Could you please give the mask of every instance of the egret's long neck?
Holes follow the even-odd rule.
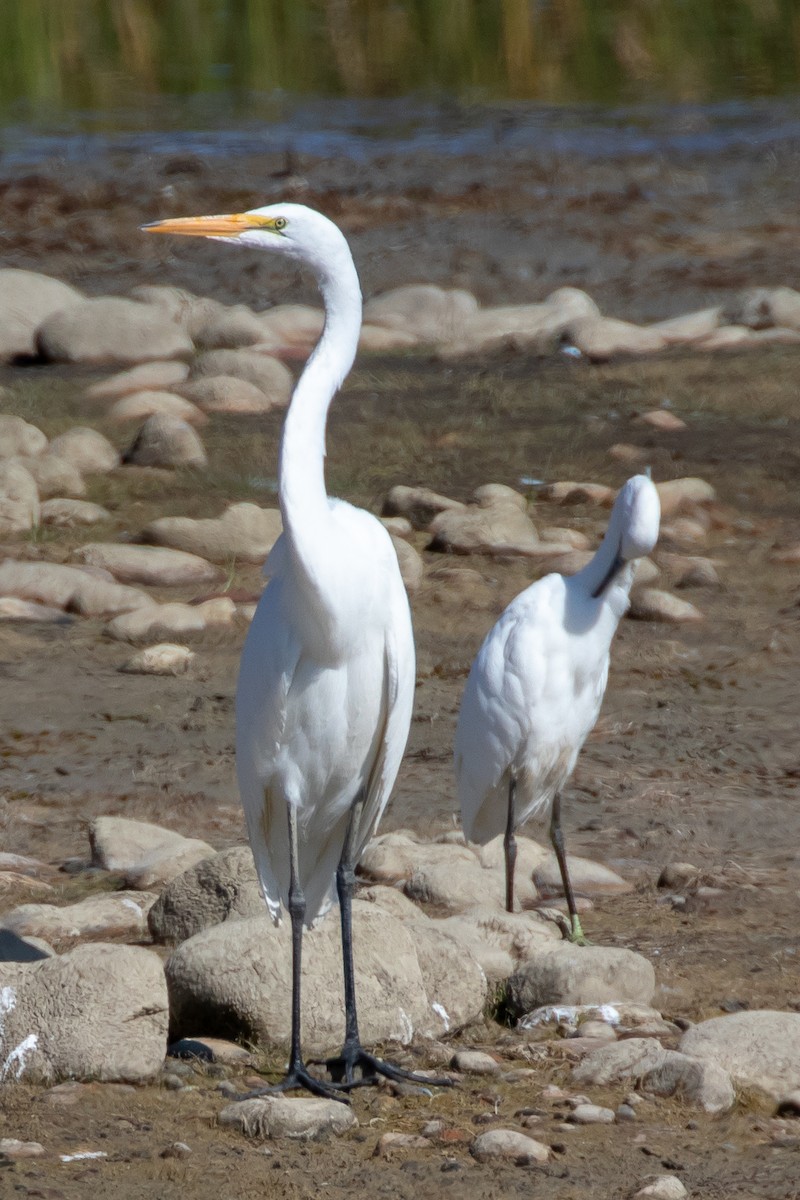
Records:
[[[319,546],[328,516],[324,471],[326,417],[332,399],[353,364],[360,334],[362,303],[358,277],[350,254],[342,238],[342,247],[335,257],[317,269],[317,279],[324,302],[325,318],[323,333],[295,389],[284,424],[279,463],[279,500],[284,528],[292,550],[301,562]]]
[[[597,597],[598,589],[602,588],[605,594],[609,586],[621,584],[627,591],[630,587],[634,571],[627,569],[631,565],[623,563],[620,558],[622,531],[621,513],[616,507],[612,512],[606,533],[600,546],[592,559],[580,573],[581,580],[590,596]]]

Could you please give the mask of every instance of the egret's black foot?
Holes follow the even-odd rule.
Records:
[[[266,1085],[236,1096],[234,1100],[238,1102],[273,1095],[278,1095],[291,1090],[303,1089],[318,1097],[335,1100],[349,1105],[348,1097],[342,1094],[342,1089],[321,1080],[312,1075],[302,1063],[291,1067],[282,1081],[274,1085]]]
[[[363,1086],[376,1086],[382,1077],[392,1082],[417,1084],[423,1087],[454,1087],[454,1080],[448,1078],[432,1077],[406,1070],[372,1055],[358,1045],[345,1045],[340,1055],[323,1061],[337,1087],[348,1090]]]

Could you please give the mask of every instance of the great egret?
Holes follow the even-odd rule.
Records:
[[[574,767],[580,749],[597,719],[607,683],[611,642],[627,606],[637,559],[650,553],[658,537],[660,508],[657,490],[647,475],[631,477],[616,497],[604,541],[590,562],[572,578],[553,573],[533,583],[510,603],[486,637],[471,668],[462,700],[455,738],[455,768],[465,837],[483,844],[504,831],[507,910],[514,911],[515,828],[552,805],[550,837],[557,858],[570,915],[570,940],[584,941],[568,871],[560,819],[560,792]]]
[[[239,214],[166,220],[144,227],[156,232],[209,237],[282,255],[307,265],[315,275],[325,306],[324,331],[295,389],[284,424],[279,461],[279,500],[284,532],[270,552],[265,570],[269,581],[259,603],[243,649],[236,699],[237,769],[241,797],[260,883],[270,913],[277,922],[283,905],[289,910],[292,933],[292,1034],[288,1074],[275,1090],[303,1087],[318,1095],[341,1097],[334,1088],[310,1074],[301,1056],[301,962],[303,930],[331,905],[335,880],[341,915],[346,1023],[342,1054],[326,1063],[341,1091],[383,1075],[392,1079],[419,1078],[365,1052],[359,1038],[352,950],[351,902],[357,862],[383,811],[397,775],[409,731],[415,681],[415,653],[409,606],[390,535],[372,514],[326,495],[324,469],[326,416],[332,399],[353,364],[359,339],[362,307],[360,287],[350,250],[341,231],[323,215],[304,206],[289,203],[266,206]]]

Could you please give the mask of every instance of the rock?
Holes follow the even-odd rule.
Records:
[[[683,513],[692,514],[697,506],[712,503],[716,498],[716,492],[712,485],[702,479],[694,477],[686,477],[658,483],[656,487],[659,495],[662,521]]]
[[[462,1050],[455,1053],[451,1061],[451,1067],[463,1073],[482,1075],[489,1075],[500,1074],[501,1064],[489,1054],[475,1050]]]
[[[713,351],[753,346],[755,340],[755,336],[752,330],[743,325],[727,325],[714,330],[697,341],[696,345],[698,349],[705,351]]]
[[[710,587],[717,588],[721,586],[720,578],[713,562],[707,558],[697,556],[688,561],[683,571],[679,573],[675,584],[677,588],[698,587]]]
[[[11,596],[0,596],[0,620],[25,621],[33,621],[49,623],[69,624],[72,620],[62,610]]]
[[[704,618],[702,612],[692,604],[677,597],[668,592],[658,589],[646,587],[639,589],[632,595],[629,616],[634,619],[670,623],[681,623],[702,621]]]
[[[551,852],[532,839],[517,833],[516,838],[517,851],[516,874],[530,878],[535,870],[547,859]],[[504,836],[500,835],[481,846],[476,847],[478,859],[482,867],[490,870],[505,871]]]
[[[496,483],[489,483],[478,487],[473,493],[472,501],[480,507],[485,508],[490,508],[500,505],[509,505],[524,513],[527,513],[527,502],[526,497],[509,486]]]
[[[789,287],[758,287],[744,290],[737,299],[728,306],[725,312],[725,319],[728,323],[742,325],[754,330],[782,327],[789,329],[800,330],[800,293]]]
[[[506,1001],[510,1015],[518,1018],[546,1005],[600,1005],[628,1001],[649,1005],[655,989],[655,974],[649,961],[635,952],[615,947],[587,946],[578,947],[568,944],[559,944],[543,951],[521,966],[508,981]]]
[[[0,595],[14,596],[85,616],[107,616],[153,605],[151,597],[137,589],[94,577],[86,571],[69,565],[43,562],[23,562],[7,559],[0,564]]]
[[[673,890],[680,890],[692,883],[696,882],[700,874],[700,870],[691,863],[675,862],[664,866],[659,876],[657,884],[658,888],[665,888]]]
[[[287,367],[269,355],[246,350],[222,349],[204,352],[195,359],[192,367],[191,378],[226,375],[247,381],[257,387],[267,399],[271,407],[285,407],[289,402],[293,385],[293,378]]]
[[[674,1175],[662,1175],[656,1177],[651,1183],[638,1190],[634,1195],[634,1200],[683,1200],[688,1194],[687,1190],[681,1181]]]
[[[254,1066],[254,1059],[248,1050],[234,1042],[218,1038],[201,1036],[192,1038],[185,1038],[170,1044],[167,1051],[169,1057],[184,1060],[199,1060],[203,1062],[213,1062],[233,1066]]]
[[[466,322],[478,312],[478,302],[471,293],[458,289],[446,289],[426,284],[401,286],[374,297],[364,306],[364,321],[369,324],[410,333],[423,343],[451,342],[459,338]]]
[[[0,274],[0,359],[7,362],[19,357],[31,357],[36,354],[35,335],[40,324],[52,314],[82,301],[82,294],[64,282],[37,272],[8,268],[2,268]]]
[[[648,448],[626,443],[615,443],[608,449],[608,456],[613,460],[629,466],[638,466],[648,461],[652,453]]]
[[[718,328],[722,320],[723,312],[720,306],[716,306],[654,323],[649,327],[665,337],[668,344],[692,343],[704,339]]]
[[[88,543],[74,552],[74,557],[79,561],[108,570],[120,582],[135,583],[157,587],[192,586],[218,582],[225,577],[220,569],[199,556],[168,548],[110,543]]]
[[[255,563],[263,562],[283,529],[278,509],[264,509],[247,502],[232,505],[218,518],[196,520],[184,517],[166,517],[155,520],[143,530],[142,541],[168,546],[198,555],[215,563],[228,563],[232,561]]]
[[[192,334],[197,347],[205,350],[230,349],[257,345],[265,340],[265,330],[261,318],[245,305],[240,304],[228,307],[220,305],[217,311],[209,313],[207,319],[198,324]]]
[[[173,831],[152,824],[119,817],[100,816],[91,822],[89,832],[93,866],[124,875],[129,885],[144,890],[168,883],[191,866],[215,853],[212,847],[199,839],[187,838]]]
[[[154,359],[169,359],[190,355],[193,350],[192,341],[180,325],[153,306],[118,297],[102,297],[79,301],[45,318],[39,325],[36,336],[36,347],[41,356],[51,362],[112,363],[134,363]]]
[[[185,1142],[178,1141],[172,1143],[160,1152],[159,1157],[163,1159],[175,1159],[184,1160],[190,1157],[192,1152],[191,1147]]]
[[[381,515],[406,517],[415,529],[426,530],[437,515],[445,511],[466,511],[466,506],[461,503],[422,487],[417,488],[398,485],[390,490],[385,499]]]
[[[111,938],[141,939],[147,933],[147,913],[157,898],[155,894],[123,892],[94,894],[79,902],[62,906],[51,904],[29,904],[18,906],[2,915],[2,926],[21,937],[34,936],[56,943],[71,939],[100,940]]]
[[[471,864],[476,863],[476,857],[472,850],[462,843],[421,843],[399,831],[373,837],[362,854],[358,868],[358,875],[383,884],[395,884],[409,879],[415,868],[421,866],[451,865],[459,862]]]
[[[396,1151],[426,1149],[430,1147],[430,1141],[423,1136],[399,1132],[387,1132],[382,1135],[377,1142],[373,1156],[386,1158],[391,1156]]]
[[[576,893],[589,896],[598,896],[628,893],[633,890],[633,886],[610,869],[599,863],[568,854],[567,859],[572,884]],[[547,898],[563,895],[563,884],[555,854],[548,852],[533,869],[533,879],[539,892]]]
[[[487,905],[473,905],[457,915],[433,921],[435,928],[447,933],[466,946],[480,965],[490,984],[500,983],[506,980],[518,966],[540,952],[545,947],[559,942],[561,936],[553,923],[539,919],[529,912],[508,914],[498,906],[494,908]]]
[[[89,387],[86,394],[89,398],[99,400],[113,400],[129,394],[141,391],[164,390],[171,388],[183,382],[189,376],[189,368],[186,363],[171,361],[153,361],[136,366],[99,381]]]
[[[661,408],[647,411],[639,416],[636,423],[646,425],[660,432],[681,432],[688,428],[686,422],[668,410]]]
[[[227,375],[221,375],[196,379],[182,385],[179,390],[180,395],[207,413],[242,414],[261,414],[269,411],[276,406],[256,385],[243,379]]]
[[[5,1083],[22,1079],[27,1083],[53,1082],[62,1079],[138,1082],[152,1081],[164,1062],[168,1019],[167,994],[162,965],[156,954],[138,947],[87,943],[61,956],[20,964],[0,964],[0,1003],[4,1011],[0,1038],[0,1060]]]
[[[39,428],[17,416],[9,414],[0,414],[0,460],[18,457],[34,457],[45,452],[49,440]],[[6,273],[0,268],[0,279]]]
[[[135,393],[128,394],[116,401],[108,413],[108,418],[116,423],[120,424],[131,421],[139,421],[157,415],[179,419],[193,426],[204,425],[208,419],[202,410],[189,400],[180,395],[168,392],[152,391],[140,391]]]
[[[776,562],[793,565],[800,563],[800,543],[796,543],[792,545],[776,548],[770,555],[770,560]]]
[[[473,907],[477,898],[488,904],[495,902],[499,909],[504,904],[504,882],[502,873],[498,871],[488,871],[480,866],[477,859],[436,863],[424,861],[420,855],[420,860],[412,870],[403,887],[405,894],[417,903],[428,904],[446,912],[459,913]],[[518,902],[522,906],[534,902],[539,895],[529,880],[522,876],[516,880],[515,890]]]
[[[17,963],[38,961],[55,955],[55,951],[46,940],[34,936],[23,937],[12,931],[0,926],[0,963],[11,962]]]
[[[34,457],[20,457],[8,462],[14,462],[25,468],[35,481],[39,497],[43,500],[53,497],[70,497],[79,498],[86,494],[86,486],[80,473],[72,464],[54,455],[47,453]]]
[[[564,527],[556,527],[551,526],[538,529],[540,543],[552,543],[555,549],[565,547],[581,551],[589,551],[591,546],[590,540],[583,532]]]
[[[4,536],[27,532],[39,524],[40,515],[39,494],[36,482],[30,472],[16,459],[0,460],[0,536]],[[0,585],[0,593],[6,590]]]
[[[601,1020],[587,1020],[580,1025],[578,1031],[578,1037],[581,1038],[611,1042],[616,1040],[616,1034],[613,1026]]]
[[[470,1153],[479,1162],[484,1163],[496,1160],[509,1160],[520,1166],[545,1163],[550,1160],[551,1152],[549,1147],[517,1131],[508,1129],[491,1129],[479,1135],[470,1145]]]
[[[588,504],[612,507],[616,494],[614,490],[606,485],[588,482],[559,481],[543,486],[539,491],[539,497],[544,500],[565,505]]]
[[[600,1124],[612,1124],[615,1120],[615,1110],[590,1103],[578,1103],[572,1111],[568,1119],[572,1122],[579,1125]]]
[[[624,1080],[633,1080],[637,1087],[662,1095],[678,1094],[710,1113],[729,1111],[735,1100],[730,1074],[716,1063],[703,1063],[680,1052],[665,1049],[653,1038],[631,1038],[597,1048],[573,1069],[573,1082],[578,1085],[604,1086]]]
[[[393,329],[367,323],[363,323],[360,330],[358,347],[360,351],[370,353],[390,353],[397,350],[404,350],[417,346],[420,340],[417,336],[407,330]]]
[[[572,345],[593,362],[603,362],[617,355],[634,355],[651,353],[664,349],[670,342],[658,328],[640,326],[624,321],[599,315],[582,317],[569,323],[564,335]]]
[[[396,517],[380,517],[381,522],[390,534],[394,537],[406,539],[412,535],[413,531],[413,527],[406,517],[394,516]],[[798,547],[798,559],[800,559],[800,547]]]
[[[396,552],[401,576],[407,591],[413,592],[421,585],[424,573],[424,564],[422,558],[413,546],[402,539],[392,535],[392,543]]]
[[[124,613],[112,620],[105,629],[106,635],[116,640],[134,642],[177,636],[182,637],[201,633],[210,627],[229,626],[235,620],[236,606],[229,597],[217,597],[196,605],[192,605],[176,602],[164,604],[151,604],[147,607]]]
[[[575,320],[599,315],[599,309],[593,300],[582,290],[567,287],[558,289],[540,303],[500,306],[481,309],[465,322],[454,338],[440,347],[439,354],[444,359],[458,358],[466,354],[484,352],[502,348],[520,350],[539,345],[558,336]]]
[[[0,1143],[0,1160],[7,1161],[13,1161],[41,1156],[45,1153],[44,1146],[38,1142],[24,1142],[20,1140],[11,1138],[1,1138]]]
[[[701,1060],[705,1064],[714,1064],[728,1071],[737,1085],[762,1091],[778,1102],[789,1092],[800,1087],[800,1013],[764,1010],[755,1010],[736,1013],[700,1022],[687,1031],[681,1040],[679,1048],[681,1052]]]
[[[180,1036],[200,1027],[211,1033],[233,1033],[266,1046],[287,1046],[290,1034],[291,936],[287,920],[275,927],[266,915],[217,923],[183,942],[172,954],[166,965],[175,1035]],[[437,942],[437,987],[445,977],[453,982],[454,997],[443,991],[429,996],[414,941],[418,935],[427,939],[425,953],[430,953],[431,940],[424,922],[413,930],[372,904],[353,901],[355,961],[362,1037],[367,1046],[387,1041],[408,1044],[415,1036],[438,1037],[446,1026],[459,1027],[453,1017],[462,1004],[464,974],[472,990],[481,977],[478,966],[458,943],[441,935]],[[307,1054],[323,1054],[340,1048],[344,1018],[339,923],[333,913],[305,934],[303,965],[303,1042]],[[486,986],[473,990],[470,1020],[481,1012]]]
[[[480,1018],[488,993],[487,980],[477,959],[468,947],[443,929],[443,923],[429,920],[424,917],[410,928],[430,1012],[423,1036],[439,1037],[465,1027]]]
[[[120,465],[120,455],[108,439],[93,428],[77,426],[70,429],[52,440],[49,447],[49,453],[67,461],[83,474],[100,474],[109,472]]]
[[[487,507],[472,505],[466,508],[442,512],[431,522],[430,529],[432,540],[428,549],[463,554],[477,553],[491,555],[523,555],[539,549],[536,531],[531,521],[515,504],[503,503]]]
[[[258,314],[263,330],[283,346],[302,351],[310,351],[319,339],[324,327],[324,314],[321,309],[301,304],[277,305]]]
[[[220,1112],[218,1120],[221,1125],[236,1128],[249,1137],[273,1139],[318,1140],[331,1135],[340,1136],[359,1124],[350,1106],[335,1100],[275,1096],[248,1100],[230,1104]]]
[[[43,502],[40,507],[40,524],[61,528],[70,528],[82,525],[88,525],[112,519],[111,513],[100,505],[78,499],[66,498],[53,498]]]
[[[206,858],[173,879],[164,890],[150,911],[148,919],[150,931],[155,941],[170,944],[178,944],[207,928],[228,920],[261,917],[265,914],[265,902],[261,892],[250,847],[243,846],[232,848]]]
[[[183,420],[175,416],[161,414],[148,417],[139,431],[133,443],[124,456],[123,462],[139,466],[162,467],[190,467],[201,468],[207,466],[208,460],[202,443],[196,432]]]
[[[145,648],[137,652],[120,667],[121,671],[128,673],[165,676],[174,676],[185,674],[196,656],[188,647],[172,643],[160,643]]]

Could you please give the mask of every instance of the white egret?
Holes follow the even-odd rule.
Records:
[[[504,832],[507,910],[514,911],[515,828],[552,806],[550,837],[557,858],[570,916],[570,940],[584,941],[569,875],[560,818],[560,792],[573,770],[580,749],[597,720],[608,677],[610,647],[619,622],[627,609],[636,560],[652,551],[658,537],[660,508],[657,490],[647,475],[631,477],[617,495],[603,542],[590,562],[572,578],[553,573],[533,583],[510,603],[486,637],[471,668],[462,699],[455,738],[455,767],[464,831],[467,839],[483,844]]]
[[[270,913],[277,922],[283,905],[290,913],[293,951],[291,1052],[287,1076],[275,1090],[303,1087],[319,1095],[340,1095],[310,1073],[301,1056],[301,959],[303,930],[331,905],[335,881],[341,916],[346,1024],[342,1054],[326,1063],[341,1091],[383,1075],[393,1079],[418,1078],[365,1052],[359,1038],[352,950],[351,902],[357,862],[387,803],[407,741],[415,682],[415,653],[409,605],[390,536],[374,515],[326,495],[324,469],[326,416],[332,399],[354,362],[360,332],[362,305],[359,281],[347,242],[338,227],[323,215],[304,206],[286,202],[231,215],[166,220],[144,227],[155,232],[202,236],[275,253],[307,265],[315,275],[325,306],[324,331],[296,386],[284,424],[279,461],[279,501],[284,529],[264,568],[269,578],[243,648],[236,699],[237,769],[241,797],[260,884]]]

